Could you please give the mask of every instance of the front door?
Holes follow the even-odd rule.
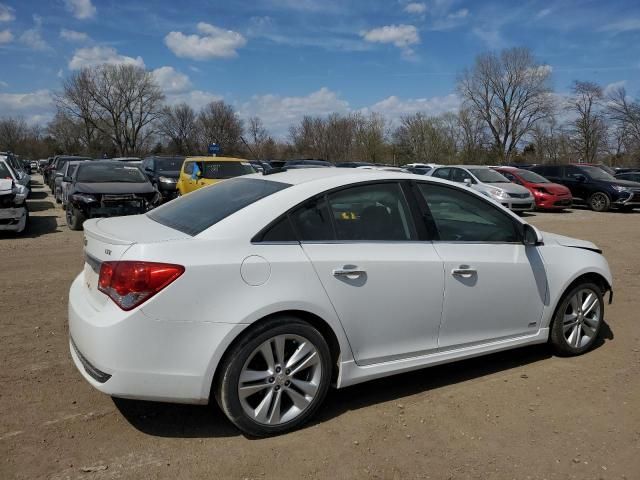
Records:
[[[435,249],[444,263],[444,278],[445,290],[442,321],[438,343],[440,349],[449,349],[531,334],[538,331],[547,293],[547,282],[543,263],[536,247],[522,245],[518,222],[507,213],[479,197],[456,188],[431,184],[419,184],[419,189],[428,208],[428,221],[433,223],[438,237],[434,244]]]
[[[363,365],[420,355],[436,350],[443,298],[443,272],[442,263],[431,242],[418,242],[412,217],[402,188],[395,181],[350,187],[310,201],[291,215],[302,244],[302,248],[312,262],[318,276],[340,319],[358,364]]]

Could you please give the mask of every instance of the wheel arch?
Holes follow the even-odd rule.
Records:
[[[214,390],[221,373],[220,366],[223,365],[227,357],[236,345],[246,337],[265,323],[274,318],[281,316],[291,316],[296,317],[308,323],[319,331],[327,342],[331,355],[332,372],[331,383],[334,385],[339,375],[340,369],[341,348],[338,337],[329,323],[318,315],[305,310],[291,309],[274,312],[269,314],[257,320],[237,334],[235,338],[228,344],[216,365],[211,381],[209,396],[209,401],[216,396]]]
[[[604,294],[610,292],[609,304],[612,302],[613,294],[612,286],[607,278],[600,273],[593,271],[589,271],[580,274],[568,283],[562,291],[561,295],[558,296],[553,309],[553,314],[549,323],[549,327],[551,328],[556,317],[557,311],[561,304],[567,293],[577,285],[581,283],[590,282],[599,286]]]

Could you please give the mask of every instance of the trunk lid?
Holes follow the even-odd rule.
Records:
[[[101,264],[106,261],[116,261],[121,260],[128,249],[133,245],[139,243],[151,243],[190,238],[190,236],[166,226],[160,224],[152,220],[145,215],[130,216],[107,218],[98,218],[87,220],[84,224],[84,241],[85,249],[84,282],[90,303],[97,309],[102,308],[109,299],[106,295],[98,290],[98,281]]]

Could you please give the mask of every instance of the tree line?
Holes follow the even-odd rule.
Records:
[[[333,161],[366,161],[396,164],[412,162],[457,163],[554,163],[577,161],[635,164],[640,154],[640,100],[629,97],[623,85],[605,89],[598,83],[575,80],[568,95],[555,94],[551,86],[552,68],[539,62],[528,48],[514,48],[479,55],[473,65],[458,74],[455,88],[462,102],[458,111],[435,116],[420,112],[403,116],[393,123],[381,112],[306,116],[290,127],[286,139],[277,139],[270,135],[259,116],[242,120],[231,104],[216,100],[197,110],[186,104],[169,105],[150,71],[134,65],[104,65],[86,68],[68,75],[54,98],[57,113],[47,125],[29,125],[21,118],[0,118],[0,149],[9,150],[30,158],[40,158],[63,153],[79,153],[97,156],[139,156],[151,153],[188,155],[205,154],[210,143],[219,143],[224,154],[259,159],[315,158]]]

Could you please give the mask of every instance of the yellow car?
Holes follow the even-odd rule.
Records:
[[[255,173],[254,169],[248,161],[241,159],[229,157],[187,157],[183,164],[177,184],[177,189],[180,195],[186,194],[208,185],[214,184],[226,179],[248,174]]]

